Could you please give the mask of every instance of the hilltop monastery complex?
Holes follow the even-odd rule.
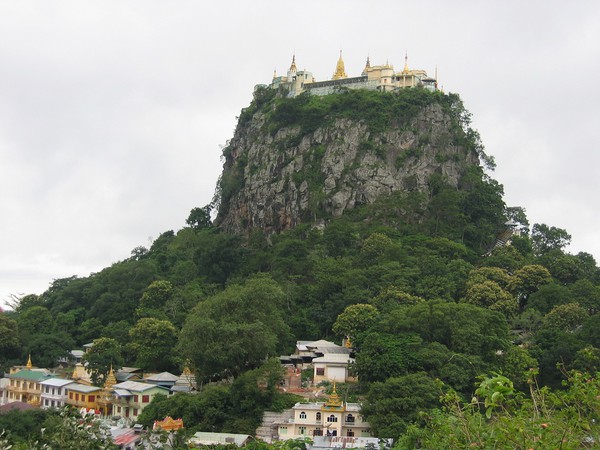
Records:
[[[371,66],[369,57],[367,57],[366,64],[360,76],[349,77],[345,70],[345,66],[341,51],[332,79],[324,81],[317,81],[311,72],[297,69],[296,59],[294,54],[286,76],[278,76],[275,72],[269,88],[276,89],[283,87],[287,89],[291,98],[307,91],[314,95],[327,95],[343,89],[361,89],[387,91],[392,91],[403,88],[421,86],[427,89],[434,90],[438,88],[437,79],[428,76],[425,70],[417,69],[409,69],[407,55],[405,55],[405,64],[402,71],[396,72],[391,64]]]

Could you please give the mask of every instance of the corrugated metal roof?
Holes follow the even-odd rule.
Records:
[[[234,444],[238,446],[244,445],[247,440],[251,438],[250,435],[226,433],[197,432],[193,436],[189,441],[195,444],[210,445],[223,445]]]
[[[127,381],[120,383],[116,384],[112,387],[115,389],[124,389],[132,391],[142,392],[154,388],[159,389],[163,389],[168,391],[169,390],[159,385],[153,384],[145,383],[134,381]]]
[[[15,379],[21,379],[29,381],[41,381],[53,377],[48,372],[31,370],[29,369],[24,369],[9,375],[8,374],[8,378]]]
[[[55,377],[42,381],[40,384],[47,386],[61,387],[75,382],[73,380],[63,379],[61,378]]]
[[[100,387],[92,386],[85,385],[77,383],[74,383],[69,385],[65,388],[68,390],[77,392],[88,393],[101,390],[101,388]]]
[[[128,397],[133,395],[131,392],[125,389],[114,389],[114,393],[119,396],[122,397]]]
[[[150,376],[144,379],[151,381],[176,381],[180,378],[177,376],[168,372],[164,372]]]

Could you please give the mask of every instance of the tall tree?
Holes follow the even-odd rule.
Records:
[[[179,337],[179,349],[183,357],[191,359],[199,377],[205,380],[235,376],[246,370],[258,367],[265,358],[285,349],[290,342],[290,331],[282,316],[285,296],[281,288],[270,277],[260,276],[248,280],[242,285],[231,285],[223,291],[198,304],[188,317]]]
[[[95,386],[103,386],[111,367],[116,370],[122,367],[123,363],[122,347],[115,339],[103,337],[93,340],[93,346],[84,354],[83,359],[87,369],[90,373],[92,382]]]
[[[169,320],[161,320],[154,318],[142,318],[130,329],[129,334],[131,339],[130,346],[136,358],[136,364],[140,367],[146,370],[167,371],[174,370],[178,367],[176,349],[178,333],[174,325]]]
[[[566,230],[544,224],[533,224],[532,233],[533,248],[537,257],[544,254],[551,250],[563,250],[571,241],[571,236]]]

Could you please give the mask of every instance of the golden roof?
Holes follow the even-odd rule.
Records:
[[[31,369],[33,367],[30,354],[29,353],[28,360],[26,366],[27,369]]]
[[[408,73],[409,71],[408,62],[407,51],[405,54],[405,63],[404,68],[402,73]]]
[[[178,419],[174,419],[168,415],[164,420],[160,421],[154,421],[153,430],[162,429],[166,431],[172,431],[180,429],[184,427],[182,418]]]
[[[338,410],[343,410],[344,406],[343,401],[337,393],[336,388],[336,382],[334,381],[332,393],[329,395],[328,399],[324,404],[322,409],[327,410],[335,409]]]
[[[340,56],[337,63],[335,72],[334,73],[332,79],[335,80],[343,78],[347,78],[347,75],[345,71],[345,67],[344,62],[342,58],[342,52],[340,49]]]

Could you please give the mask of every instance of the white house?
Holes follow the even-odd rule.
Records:
[[[347,354],[328,353],[321,357],[314,358],[312,361],[314,373],[314,383],[315,385],[323,381],[340,382],[344,383],[348,381],[351,381],[348,372],[349,365],[354,362],[354,358],[352,358]]]
[[[60,378],[51,378],[41,382],[42,389],[41,390],[41,402],[40,406],[45,409],[50,408],[59,408],[65,406],[67,399],[67,391],[65,387],[75,382],[74,381]]]

